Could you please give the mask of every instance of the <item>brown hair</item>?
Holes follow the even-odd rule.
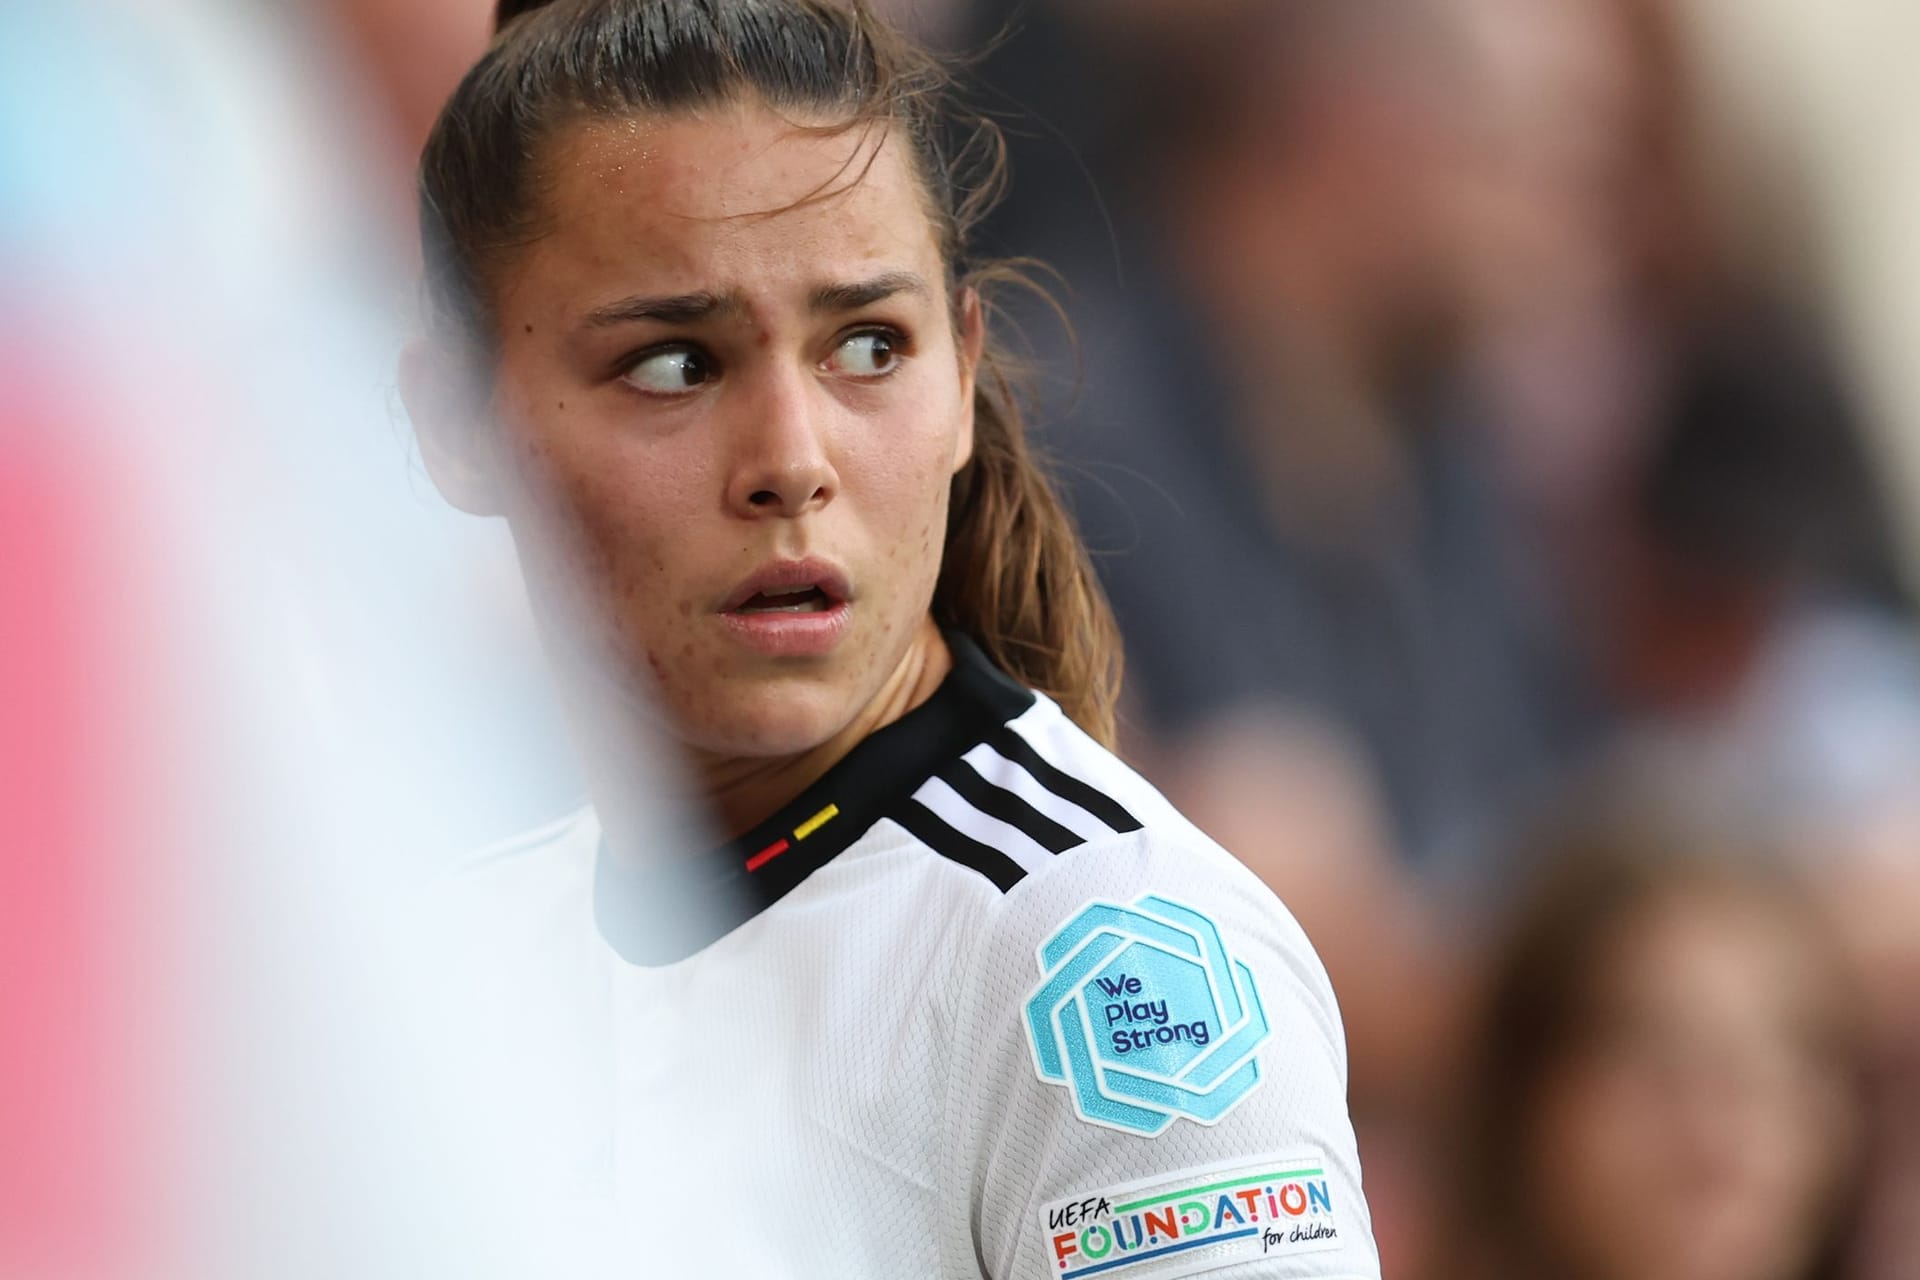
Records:
[[[1823,1046],[1845,1084],[1860,1101],[1864,1050],[1852,978],[1827,922],[1786,865],[1735,824],[1625,792],[1584,796],[1558,820],[1536,832],[1529,851],[1542,868],[1512,917],[1486,978],[1461,1100],[1451,1194],[1462,1236],[1449,1242],[1447,1277],[1578,1275],[1577,1260],[1564,1257],[1541,1229],[1526,1148],[1548,1085],[1562,1066],[1585,1053],[1604,1013],[1597,1005],[1602,974],[1636,924],[1675,900],[1703,899],[1752,904],[1780,923],[1834,998],[1821,1010]],[[1835,1276],[1856,1205],[1860,1169],[1851,1152],[1839,1175],[1805,1280]]]
[[[537,234],[537,158],[556,132],[581,117],[678,111],[747,98],[780,112],[837,121],[828,128],[899,130],[921,179],[956,308],[966,292],[1020,278],[1008,264],[972,262],[968,237],[1004,186],[1004,144],[995,123],[960,106],[951,77],[935,59],[878,20],[860,0],[500,0],[498,36],[443,109],[422,156],[419,196],[430,322],[484,368],[493,347],[488,280],[502,255]],[[940,624],[969,634],[1009,674],[1054,698],[1082,728],[1111,747],[1121,662],[1118,629],[1073,524],[1028,444],[1005,352],[989,341],[976,376],[974,457],[953,481],[944,556],[932,607]]]

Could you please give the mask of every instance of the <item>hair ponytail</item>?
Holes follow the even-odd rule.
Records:
[[[1048,475],[1029,447],[1015,391],[1004,370],[1004,356],[990,349],[983,355],[976,396],[973,458],[954,480],[944,560],[933,603],[936,619],[975,638],[1001,669],[1055,699],[1070,718],[1105,746],[1116,745],[1115,711],[1122,673],[1122,646],[1117,624],[1077,532]]]

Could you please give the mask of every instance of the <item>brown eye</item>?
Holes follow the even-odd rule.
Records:
[[[900,364],[902,344],[898,335],[886,330],[872,329],[853,333],[842,340],[828,360],[828,366],[835,372],[858,378],[876,378],[890,373]]]
[[[712,361],[699,349],[687,346],[672,346],[652,350],[637,358],[621,376],[623,380],[641,391],[658,395],[682,395],[694,390],[715,376]]]

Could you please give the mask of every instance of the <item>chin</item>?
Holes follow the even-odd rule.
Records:
[[[859,707],[852,690],[821,688],[809,681],[770,681],[727,692],[724,696],[702,700],[700,708],[678,715],[682,740],[695,749],[708,754],[741,758],[789,756],[808,752],[831,739],[851,722]]]

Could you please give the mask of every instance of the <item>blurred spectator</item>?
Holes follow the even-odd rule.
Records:
[[[1304,759],[1311,774],[1347,771],[1361,811],[1338,824],[1435,885],[1486,887],[1498,836],[1616,731],[1644,726],[1713,734],[1742,770],[1832,807],[1909,788],[1920,760],[1920,670],[1886,516],[1847,386],[1813,315],[1783,288],[1807,255],[1792,246],[1761,260],[1694,148],[1699,95],[1678,0],[1330,0],[1080,3],[1017,6],[1016,35],[985,70],[1017,119],[1014,157],[1037,171],[998,223],[1006,248],[1052,257],[1072,284],[1086,389],[1055,435],[1077,508],[1128,636],[1137,756],[1221,834],[1269,831],[1286,818],[1259,794],[1227,795],[1220,776],[1269,777]]]
[[[1542,9],[1519,0],[1459,0],[1488,73],[1474,84],[1489,127],[1472,181],[1483,216],[1462,223],[1485,238],[1464,246],[1475,299],[1465,357],[1490,406],[1500,491],[1553,567],[1563,634],[1578,636],[1603,704],[1621,730],[1681,737],[1688,753],[1718,757],[1724,779],[1768,799],[1783,820],[1811,821],[1831,845],[1833,820],[1849,812],[1874,824],[1920,782],[1920,657],[1893,547],[1892,521],[1866,451],[1860,413],[1819,322],[1790,287],[1806,249],[1776,234],[1770,256],[1753,253],[1753,200],[1716,188],[1696,147],[1703,110],[1685,34],[1686,7],[1675,0],[1589,0]],[[1747,168],[1721,155],[1720,172]]]
[[[1464,1100],[1462,1141],[1449,1183],[1456,1193],[1441,1274],[1484,1280],[1576,1277],[1582,1280],[1799,1280],[1838,1275],[1858,1184],[1863,1125],[1858,1007],[1839,949],[1805,888],[1747,850],[1627,809],[1548,840],[1534,852],[1544,871],[1493,959]]]
[[[1884,842],[1896,828],[1920,842],[1912,804],[1920,789],[1920,651],[1855,416],[1814,338],[1764,308],[1724,313],[1674,347],[1678,361],[1645,459],[1603,516],[1598,561],[1583,577],[1589,637],[1626,745],[1642,751],[1651,743],[1690,760],[1695,781],[1765,810],[1783,830],[1803,832],[1825,861]]]
[[[1381,0],[1173,5],[1137,0],[1082,28],[1083,7],[1065,1],[1034,16],[1046,77],[1009,49],[1001,60],[1017,106],[1078,65],[1094,82],[1051,149],[1039,124],[1023,145],[1035,157],[1082,159],[1111,199],[1112,241],[1088,234],[1093,205],[1069,163],[1047,166],[1060,195],[1003,216],[1009,247],[1054,254],[1075,286],[1086,392],[1056,437],[1077,506],[1128,634],[1138,755],[1178,793],[1247,766],[1261,736],[1352,762],[1380,801],[1384,847],[1435,884],[1486,884],[1485,851],[1618,725],[1768,721],[1772,757],[1795,755],[1799,788],[1858,786],[1860,750],[1847,780],[1822,776],[1805,743],[1834,733],[1815,708],[1864,701],[1820,654],[1876,655],[1861,683],[1899,690],[1918,680],[1889,529],[1847,388],[1811,314],[1725,247],[1737,241],[1691,148],[1696,102],[1688,56],[1672,0],[1580,0],[1542,10],[1521,0]],[[1920,709],[1912,722],[1873,725],[1884,792],[1920,739]],[[1221,825],[1270,830],[1273,815],[1234,812]]]
[[[1079,151],[1112,200],[1113,242],[1089,233],[1084,200],[1068,200],[1060,228],[1029,203],[1001,224],[1066,271],[1086,369],[1084,396],[1057,425],[1055,448],[1127,634],[1136,755],[1192,807],[1225,769],[1256,778],[1307,760],[1312,774],[1346,773],[1375,860],[1410,862],[1444,884],[1477,859],[1495,821],[1578,749],[1591,718],[1580,679],[1542,608],[1531,544],[1500,503],[1486,437],[1457,353],[1467,304],[1458,259],[1466,210],[1456,172],[1472,136],[1469,47],[1443,5],[1417,0],[1180,6],[1137,0],[1073,35],[1079,5],[1051,24],[1057,40],[1078,40],[1106,121],[1075,120]],[[1271,831],[1294,820],[1254,795],[1200,820],[1216,831]]]

